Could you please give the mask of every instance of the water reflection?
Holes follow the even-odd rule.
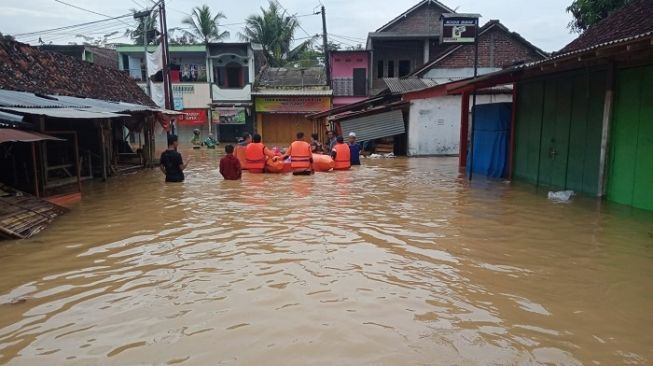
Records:
[[[478,180],[470,184],[457,172],[457,159],[416,159],[366,160],[362,168],[307,177],[245,174],[241,182],[222,182],[218,173],[216,152],[198,152],[185,184],[163,185],[159,172],[151,171],[88,186],[84,202],[33,241],[0,244],[0,362],[15,365],[54,364],[86,365],[91,364],[404,364],[650,364],[653,360],[652,314],[653,215],[581,198],[568,205],[551,204],[531,187]]]

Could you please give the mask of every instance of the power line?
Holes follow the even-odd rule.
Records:
[[[72,7],[76,9],[91,13],[97,15],[103,16],[107,18],[112,18],[111,16],[97,12],[87,9],[68,3],[61,0],[54,0],[54,1],[64,5]]]
[[[21,33],[12,35],[15,37],[20,37],[47,33],[55,31],[63,30],[72,29],[89,25],[97,24],[109,21],[114,20],[120,19],[128,17],[132,17],[131,13],[112,18],[83,23],[55,28],[42,30],[33,32]]]

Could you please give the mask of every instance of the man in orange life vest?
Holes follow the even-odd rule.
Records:
[[[342,136],[338,136],[334,147],[331,153],[331,155],[335,162],[334,170],[347,170],[351,168],[351,151],[349,145],[344,143],[344,139]]]
[[[291,165],[294,175],[308,175],[312,174],[312,152],[311,145],[304,141],[304,133],[299,131],[296,135],[296,140],[291,144],[283,158],[284,160],[289,156],[291,159]]]
[[[255,173],[263,173],[265,168],[267,159],[272,158],[276,155],[271,151],[261,142],[262,138],[260,134],[255,134],[252,139],[252,142],[248,144],[245,150],[246,167],[250,172]]]

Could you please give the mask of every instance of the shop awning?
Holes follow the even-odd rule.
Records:
[[[65,141],[62,139],[36,132],[22,130],[10,128],[0,128],[0,143],[11,142],[35,142],[48,140],[55,141]]]
[[[67,108],[23,108],[1,107],[3,110],[33,115],[38,115],[56,118],[77,119],[102,119],[107,118],[128,117],[131,115],[97,111],[91,111],[79,109]]]
[[[403,115],[401,110],[393,110],[391,111],[340,121],[343,136],[347,136],[353,131],[356,135],[358,141],[368,141],[381,138],[389,137],[406,133]]]

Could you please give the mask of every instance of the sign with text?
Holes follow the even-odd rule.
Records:
[[[442,43],[447,44],[472,44],[476,41],[478,22],[478,18],[470,16],[447,16],[442,18]]]
[[[242,125],[246,124],[246,112],[245,108],[239,107],[235,107],[231,108],[217,108],[213,109],[213,115],[212,113],[214,123],[229,125]]]
[[[208,122],[208,114],[206,109],[187,109],[183,110],[184,115],[179,115],[181,116],[176,117],[176,121],[177,125],[198,125],[196,126],[207,124]]]
[[[255,102],[256,112],[280,113],[295,113],[320,112],[331,108],[331,104],[330,97],[322,96],[272,96],[268,97],[256,97]]]
[[[173,97],[174,105],[174,110],[179,111],[185,110],[184,109],[184,103],[183,96],[175,96]]]

